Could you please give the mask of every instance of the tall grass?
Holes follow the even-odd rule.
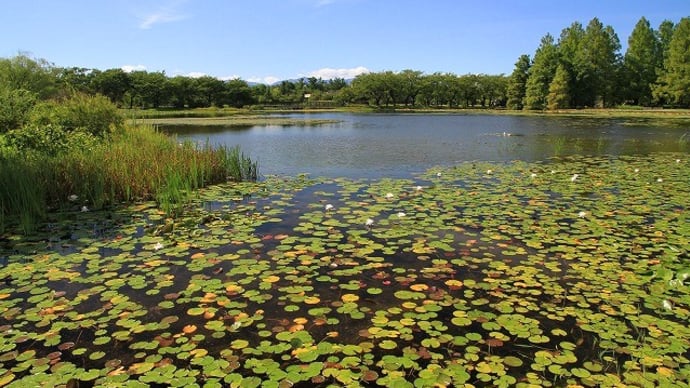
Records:
[[[11,222],[17,223],[25,232],[29,232],[38,221],[45,217],[47,211],[72,206],[86,206],[91,209],[127,202],[143,200],[156,200],[161,208],[169,214],[174,215],[188,202],[194,190],[211,184],[229,181],[257,180],[257,164],[240,152],[239,148],[213,147],[207,144],[199,146],[189,142],[178,143],[176,139],[163,134],[148,126],[126,127],[106,141],[86,147],[75,147],[56,155],[50,155],[38,152],[20,153],[6,148],[0,151],[0,228]],[[70,201],[70,196],[77,196],[77,201]]]

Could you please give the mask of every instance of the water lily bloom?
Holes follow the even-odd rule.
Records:
[[[370,218],[368,218],[365,223],[365,226],[370,226],[374,224],[374,220]]]
[[[662,178],[658,178],[657,181],[658,182],[660,183],[664,181],[663,180]]]
[[[676,163],[680,163],[682,161],[680,159],[676,159]]]
[[[529,176],[532,178],[536,178],[537,176],[537,174],[535,173],[533,173]]]
[[[71,194],[73,195],[69,195],[68,200],[72,202],[76,201],[78,198],[79,197],[75,194]]]
[[[392,199],[394,196],[393,194],[389,192],[390,193],[388,193],[384,196],[388,199]]]
[[[440,173],[439,171],[436,175],[437,177],[441,177],[442,175],[441,171]]]
[[[672,310],[673,308],[673,307],[670,301],[666,300],[664,300],[662,304],[664,309],[668,310]]]
[[[486,174],[492,174],[493,171],[490,169],[489,168],[486,172]]]
[[[574,175],[570,178],[571,182],[577,181],[576,180],[579,176],[579,174],[572,174]]]
[[[639,168],[635,168],[634,171],[636,173],[638,173],[640,171]]]
[[[81,211],[82,212],[88,212],[89,210],[87,206],[82,206]]]
[[[153,249],[156,251],[159,250],[163,248],[163,245],[159,242],[158,242],[154,245]]]
[[[334,206],[331,204],[327,204],[326,203],[325,208],[326,211],[330,211],[330,210],[334,209]]]
[[[578,217],[580,218],[584,218],[587,214],[585,211],[581,211],[578,213]]]
[[[400,218],[405,217],[406,215],[406,213],[402,212],[398,212],[397,215]]]
[[[556,171],[554,170],[549,171],[552,173],[550,174],[555,174]]]
[[[421,191],[422,190],[422,186],[418,186],[420,185],[416,186],[415,190],[417,191]]]

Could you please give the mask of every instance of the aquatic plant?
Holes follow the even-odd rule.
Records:
[[[572,157],[537,163],[466,163],[434,169],[409,179],[355,180],[268,177],[265,181],[212,185],[198,191],[174,220],[166,220],[155,202],[143,202],[115,212],[71,212],[69,219],[46,226],[33,236],[6,241],[0,256],[6,258],[0,271],[0,386],[58,385],[79,382],[101,386],[154,385],[258,386],[359,385],[382,386],[684,386],[690,377],[690,330],[686,324],[690,316],[688,245],[690,234],[687,183],[690,166],[683,154],[656,154],[636,157]],[[573,171],[579,171],[576,185],[569,181]]]

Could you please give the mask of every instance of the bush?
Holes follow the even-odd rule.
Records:
[[[36,96],[32,93],[26,90],[20,89],[13,90],[4,87],[0,87],[0,134],[21,127],[28,121],[29,114],[36,102]]]
[[[92,147],[98,142],[98,138],[89,133],[80,131],[69,133],[63,128],[58,125],[49,124],[40,126],[33,124],[20,129],[9,131],[6,135],[6,141],[9,146],[21,151],[26,151],[33,150],[45,153],[49,155],[55,155],[73,148],[83,149]]]
[[[58,126],[69,132],[82,132],[103,138],[112,132],[123,128],[124,120],[117,108],[108,98],[100,95],[92,96],[81,94],[75,94],[69,98],[59,101],[47,101],[36,106],[31,115],[31,123],[37,126],[53,125]]]

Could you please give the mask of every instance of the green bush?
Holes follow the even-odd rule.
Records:
[[[98,142],[98,138],[87,132],[78,131],[70,133],[60,126],[52,124],[42,125],[31,124],[23,128],[9,131],[6,135],[6,141],[10,147],[23,151],[33,150],[50,155],[55,155],[73,148],[91,148]]]
[[[12,90],[5,87],[0,87],[0,134],[23,126],[28,121],[29,115],[36,102],[36,96],[27,90],[19,89]]]
[[[44,102],[37,105],[31,113],[31,124],[38,126],[53,125],[58,126],[69,132],[83,132],[103,138],[112,132],[123,128],[124,119],[114,104],[106,97],[100,95],[92,96],[81,94],[75,94],[68,98],[60,101],[53,100]]]

